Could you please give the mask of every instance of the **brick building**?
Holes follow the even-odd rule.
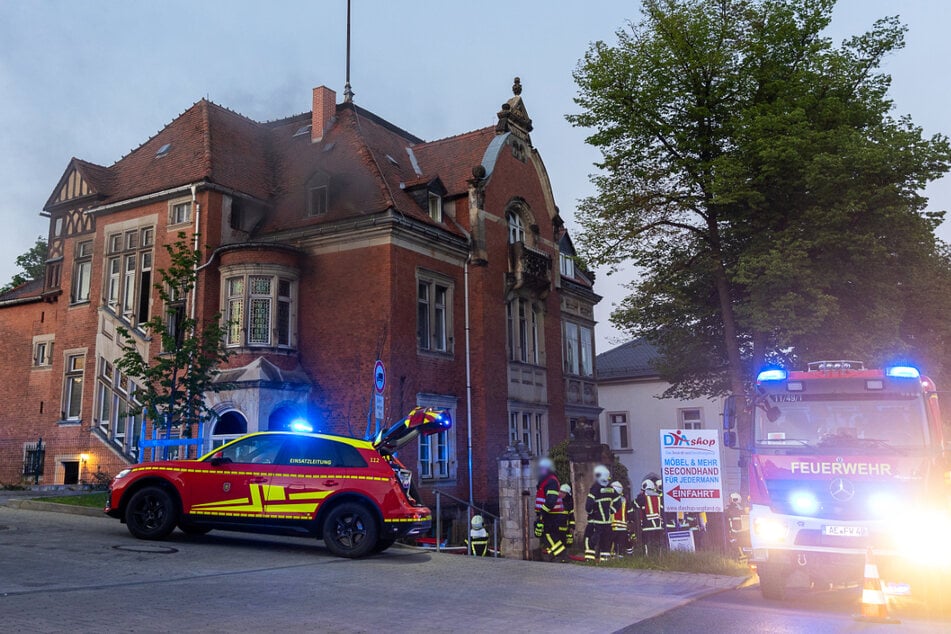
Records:
[[[46,279],[24,285],[0,297],[0,354],[5,359],[7,380],[0,384],[0,482],[20,481],[31,443],[42,436],[47,451],[43,483],[90,481],[96,472],[113,473],[138,459],[142,418],[134,413],[134,382],[115,369],[117,326],[133,329],[145,351],[158,352],[138,326],[164,308],[153,285],[168,258],[162,245],[198,231],[206,259],[186,308],[204,320],[221,311],[228,324],[226,344],[234,353],[217,380],[222,388],[205,396],[219,416],[204,429],[205,448],[250,431],[282,428],[301,416],[321,430],[363,436],[373,409],[373,367],[378,357],[386,364],[385,419],[391,422],[417,404],[449,408],[454,414],[454,429],[403,452],[404,462],[416,465],[423,488],[437,484],[464,497],[468,487],[467,439],[470,432],[475,499],[492,502],[496,494],[496,457],[516,440],[538,453],[568,436],[572,420],[599,416],[594,373],[593,305],[597,302],[590,275],[574,266],[572,247],[555,204],[544,165],[529,136],[533,128],[515,81],[514,96],[503,105],[495,125],[429,143],[321,87],[313,90],[313,112],[261,124],[203,99],[109,168],[72,158],[43,210],[50,223]]]

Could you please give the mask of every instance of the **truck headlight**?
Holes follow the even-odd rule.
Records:
[[[782,542],[788,535],[789,529],[785,522],[777,518],[770,516],[759,516],[754,519],[753,524],[753,531],[756,536],[765,542]]]

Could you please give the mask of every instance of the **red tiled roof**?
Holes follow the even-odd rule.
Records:
[[[44,286],[44,282],[41,278],[37,280],[29,280],[0,295],[0,302],[31,297],[39,297],[43,290]]]
[[[271,231],[392,209],[424,223],[437,224],[405,189],[406,185],[440,178],[450,194],[465,193],[472,167],[479,164],[495,133],[491,127],[428,143],[351,103],[337,105],[336,120],[320,142],[313,144],[309,134],[294,136],[297,130],[310,123],[311,115],[306,113],[271,123],[260,123],[203,99],[184,112],[162,130],[108,168],[75,159],[74,163],[99,196],[96,204],[106,204],[206,180],[268,202],[273,207],[261,231]],[[308,184],[315,175],[331,183],[327,215],[307,217]],[[411,161],[407,149],[414,151],[417,167]],[[168,145],[168,151],[157,157],[158,149]],[[450,225],[439,225],[452,232],[458,231]]]
[[[486,149],[496,134],[494,125],[481,129],[415,146],[413,149],[424,175],[432,177],[439,176],[450,195],[465,193],[468,188],[468,180],[472,178],[472,168],[481,164]]]

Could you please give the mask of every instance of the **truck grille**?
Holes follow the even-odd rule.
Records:
[[[792,515],[804,515],[801,511],[794,508],[792,501],[796,495],[811,494],[818,503],[818,509],[808,516],[824,519],[850,521],[877,519],[874,514],[876,499],[880,500],[883,495],[895,500],[907,501],[908,487],[893,481],[873,481],[849,480],[848,484],[854,492],[851,498],[844,500],[834,498],[830,491],[831,480],[777,480],[766,481],[771,510],[777,513]],[[885,509],[889,515],[901,510],[897,508],[893,510]]]

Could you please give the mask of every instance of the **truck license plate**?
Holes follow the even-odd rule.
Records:
[[[827,536],[858,537],[865,537],[868,535],[868,531],[867,527],[861,526],[849,526],[827,525],[823,527],[823,534]]]

